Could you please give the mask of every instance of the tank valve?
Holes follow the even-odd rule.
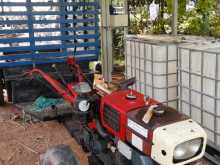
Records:
[[[130,92],[126,97],[126,99],[131,100],[136,100],[137,98],[133,93],[133,91],[131,89]]]
[[[160,117],[158,116],[162,116],[165,112],[165,108],[161,105],[159,105],[153,109],[153,113],[154,115]]]

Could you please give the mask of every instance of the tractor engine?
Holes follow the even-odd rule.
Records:
[[[112,136],[117,138],[117,148],[120,153],[134,164],[143,165],[149,165],[155,162],[164,165],[181,165],[189,163],[199,159],[204,155],[207,138],[206,134],[202,128],[188,117],[169,107],[163,105],[151,99],[145,100],[144,95],[132,90],[121,90],[105,96],[101,100],[101,106],[100,110],[101,116],[101,122],[103,126]]]

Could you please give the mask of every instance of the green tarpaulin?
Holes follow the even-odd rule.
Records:
[[[64,100],[59,98],[59,99],[52,98],[48,98],[41,96],[40,97],[36,99],[32,106],[31,111],[36,112],[41,112],[48,108],[52,106],[56,106],[55,105],[64,103]]]

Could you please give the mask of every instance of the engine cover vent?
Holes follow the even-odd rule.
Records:
[[[120,113],[114,109],[107,105],[105,105],[104,108],[104,115],[103,113],[104,118],[103,118],[105,123],[111,128],[115,131],[118,132],[120,131]]]

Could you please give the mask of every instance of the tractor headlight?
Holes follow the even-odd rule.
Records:
[[[90,107],[90,103],[86,100],[81,100],[78,105],[78,109],[82,112],[87,112],[88,111]]]
[[[199,138],[189,141],[183,143],[178,145],[175,149],[174,152],[174,161],[175,163],[186,160],[192,158],[196,156],[201,152],[203,144],[203,140],[202,138]]]

